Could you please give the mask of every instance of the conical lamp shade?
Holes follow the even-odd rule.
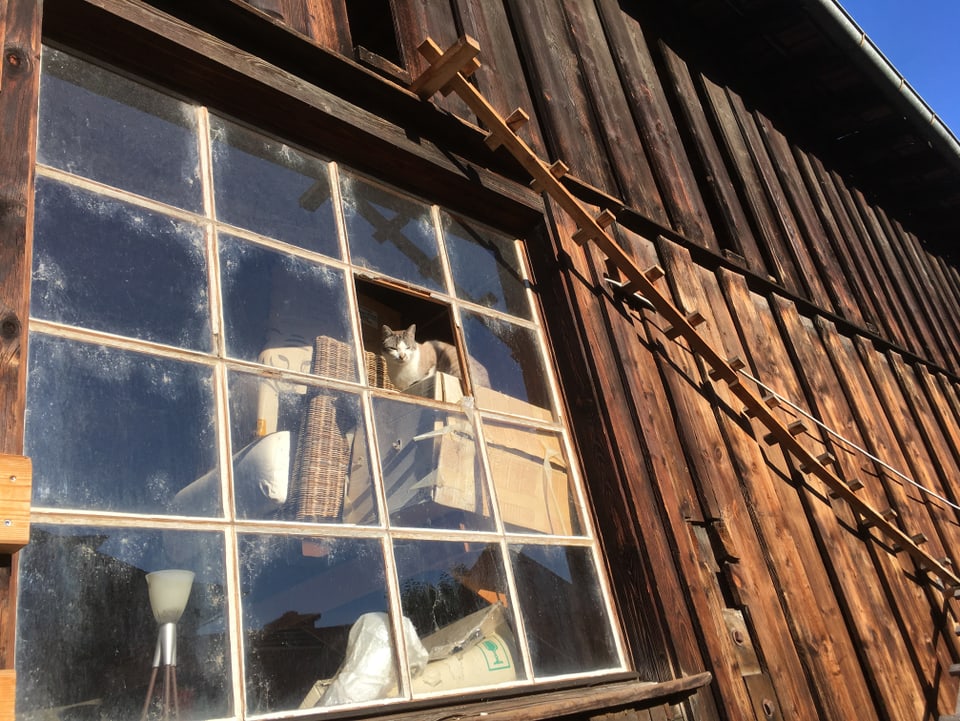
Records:
[[[163,570],[147,574],[146,579],[148,587],[149,598],[154,617],[158,623],[176,623],[180,618],[187,604],[194,578],[194,572],[186,570]]]

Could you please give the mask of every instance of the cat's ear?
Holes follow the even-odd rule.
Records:
[[[393,334],[393,330],[385,324],[381,326],[381,333],[384,340],[391,336]]]
[[[405,334],[412,339],[415,339],[416,325],[412,324],[406,329]]]

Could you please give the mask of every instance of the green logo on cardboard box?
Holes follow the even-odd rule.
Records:
[[[486,638],[480,642],[479,647],[484,657],[489,671],[497,671],[511,668],[511,661],[509,651],[498,637],[495,636]]]

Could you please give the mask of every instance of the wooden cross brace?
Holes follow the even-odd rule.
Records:
[[[488,130],[487,144],[493,148],[504,147],[532,177],[532,186],[550,196],[571,217],[578,228],[572,239],[581,244],[591,240],[606,255],[608,267],[616,267],[625,279],[623,288],[646,298],[669,325],[669,338],[683,337],[694,352],[701,356],[710,368],[711,377],[727,382],[729,389],[744,405],[744,413],[755,418],[767,428],[769,438],[795,457],[804,471],[819,478],[835,498],[844,499],[861,518],[864,524],[875,527],[892,541],[893,546],[910,554],[921,573],[936,573],[942,587],[952,595],[952,589],[960,587],[960,578],[943,563],[922,549],[915,539],[895,525],[895,520],[876,510],[856,495],[855,490],[829,470],[826,458],[814,456],[797,438],[802,429],[786,425],[774,412],[775,406],[739,381],[735,359],[726,359],[697,332],[696,327],[703,319],[698,312],[684,313],[654,284],[663,275],[661,270],[642,271],[606,230],[616,219],[607,209],[594,218],[559,180],[568,170],[562,162],[546,164],[515,132],[520,120],[528,116],[516,110],[505,120],[466,78],[478,68],[479,43],[465,35],[445,52],[429,37],[418,48],[431,65],[410,87],[424,100],[438,90],[445,93],[456,92]]]

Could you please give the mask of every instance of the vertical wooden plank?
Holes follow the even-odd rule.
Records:
[[[796,249],[798,257],[798,266],[805,274],[812,268],[816,270],[816,278],[822,285],[821,290],[830,301],[830,305],[817,304],[826,311],[832,307],[835,312],[855,323],[862,324],[859,309],[853,299],[837,258],[826,236],[826,231],[816,210],[817,204],[809,193],[789,140],[765,117],[757,112],[757,123],[770,155],[771,163],[780,181],[781,190],[787,201],[796,225]],[[817,293],[812,291],[812,299],[817,302]],[[789,217],[783,222],[789,226]]]
[[[838,310],[851,321],[876,332],[880,326],[871,295],[864,285],[860,269],[854,264],[844,238],[841,222],[834,210],[839,203],[829,184],[822,179],[821,167],[817,165],[816,159],[795,146],[793,152],[796,163],[809,195],[810,207],[818,216],[826,238],[832,249],[833,264],[824,269],[830,276],[843,275],[833,280],[844,285],[851,299],[845,303],[838,303]]]
[[[820,335],[836,370],[838,379],[862,434],[862,447],[895,468],[906,468],[907,464],[900,450],[886,416],[887,410],[873,388],[871,380],[859,358],[852,339],[839,335],[833,325],[819,318]],[[939,708],[945,708],[957,698],[944,682],[936,683],[937,679],[947,679],[954,652],[947,644],[940,626],[944,620],[933,605],[938,602],[931,589],[918,587],[919,595],[915,600],[914,614],[921,614],[926,624],[918,622],[910,634],[918,656],[918,670],[930,689],[927,694],[939,694]],[[943,551],[927,516],[900,484],[891,481],[883,471],[878,469],[876,477],[892,507],[897,513],[899,526],[909,535],[920,533],[925,534],[931,547],[926,549],[938,557],[943,557]],[[904,557],[901,561],[906,572],[913,574],[913,562]],[[935,695],[928,700],[937,700]]]
[[[428,61],[418,52],[419,45],[428,37],[432,38],[444,50],[452,45],[460,35],[449,0],[391,0],[398,44],[403,63],[411,78],[417,78],[429,65]],[[476,118],[463,101],[455,94],[448,95],[436,94],[430,99],[444,109],[472,123],[476,123]]]
[[[518,40],[530,87],[548,148],[548,160],[562,159],[574,175],[609,194],[616,196],[619,192],[608,162],[608,157],[592,114],[592,105],[562,5],[552,0],[506,0],[514,30]]]
[[[0,94],[0,135],[3,139],[3,150],[0,154],[0,415],[0,453],[22,455],[26,371],[26,329],[29,310],[29,290],[33,219],[33,189],[39,81],[41,3],[31,0],[8,0],[5,5],[5,36],[1,58],[3,82]],[[12,669],[16,619],[15,608],[15,584],[16,556],[0,558],[0,669]]]
[[[932,306],[929,290],[921,284],[908,252],[904,248],[885,211],[879,207],[872,207],[873,218],[882,252],[892,275],[896,279],[902,298],[911,310],[913,319],[923,340],[926,353],[924,357],[943,366],[950,354],[948,348],[942,341],[942,334],[939,330],[937,318]]]
[[[597,302],[593,267],[584,250],[568,240],[530,249],[543,303],[570,311],[546,314],[549,336],[563,341],[552,343],[562,372],[561,380],[571,405],[570,418],[586,468],[605,555],[614,578],[622,617],[631,641],[635,665],[646,678],[661,679],[677,672],[690,673],[705,669],[695,629],[701,624],[698,616],[705,608],[696,593],[688,594],[689,573],[696,575],[695,550],[684,530],[678,535],[675,529],[686,526],[680,515],[696,511],[673,485],[686,477],[681,448],[670,430],[669,405],[658,383],[645,386],[647,404],[635,407],[621,364],[644,356],[643,348],[626,353],[623,361],[613,342],[611,327],[624,321],[609,305]],[[558,216],[556,237],[569,237],[575,229],[564,216]],[[658,492],[649,473],[664,472],[672,483]],[[705,718],[717,718],[707,695]],[[671,636],[657,638],[657,619]],[[641,439],[653,441],[649,447],[642,446]],[[669,620],[661,618],[661,607]]]
[[[776,239],[770,239],[778,244],[775,251],[790,259],[792,286],[798,294],[815,302],[818,306],[832,310],[829,298],[820,279],[818,270],[806,250],[795,219],[787,201],[775,169],[775,164],[768,152],[760,130],[768,121],[748,109],[740,96],[730,90],[729,95],[732,108],[735,113],[772,213],[773,220],[779,232]]]
[[[658,48],[668,75],[664,83],[672,92],[684,120],[683,127],[690,137],[701,170],[703,191],[716,209],[714,214],[720,227],[715,229],[718,239],[718,244],[740,256],[745,267],[757,274],[766,275],[766,266],[752,228],[725,163],[712,128],[711,128],[686,62],[661,40]]]
[[[642,132],[643,126],[638,124],[636,100],[633,96],[628,99],[619,74],[623,72],[622,61],[623,48],[605,41],[603,26],[595,5],[577,0],[564,0],[562,4],[579,57],[591,104],[621,196],[631,208],[663,225],[671,224],[660,191],[655,180],[648,155],[656,159],[658,150],[657,143],[663,144],[663,138],[651,138]],[[688,228],[696,233],[698,226]]]
[[[657,356],[661,374],[669,389],[677,428],[681,436],[708,519],[720,535],[724,553],[737,560],[728,564],[726,570],[736,591],[733,605],[748,616],[757,651],[764,659],[763,671],[775,680],[775,698],[766,697],[784,718],[807,718],[817,716],[816,705],[807,684],[807,677],[791,639],[792,633],[779,597],[769,592],[770,588],[780,588],[780,582],[771,572],[762,541],[757,534],[749,505],[742,492],[738,468],[764,468],[754,440],[738,434],[726,438],[717,423],[715,403],[702,389],[703,371],[696,357],[682,340],[670,340],[654,316],[649,319],[651,338],[659,349]],[[768,684],[750,682],[751,672],[737,660],[734,667],[751,698],[753,710],[759,708],[763,701],[756,693],[770,693],[773,689]],[[629,246],[649,265],[656,259],[651,253],[643,251],[644,240],[631,236]],[[677,297],[683,311],[695,310]],[[710,310],[708,305],[697,308],[708,318]],[[729,641],[730,633],[728,629],[720,641]],[[698,283],[681,283],[686,288]]]
[[[478,39],[482,38],[481,66],[473,77],[479,90],[502,115],[506,116],[516,109],[522,109],[531,116],[530,120],[515,132],[541,157],[547,157],[543,135],[526,80],[525,73],[504,5],[500,3],[490,3],[483,0],[453,0],[456,18],[464,33]]]
[[[735,184],[743,193],[745,204],[756,228],[757,245],[762,255],[767,275],[793,292],[799,292],[796,273],[785,247],[780,228],[776,222],[763,190],[763,184],[755,166],[728,93],[705,76],[701,76],[707,107],[716,126],[725,151],[731,163],[731,174]]]
[[[859,661],[863,666],[877,712],[865,709],[861,716],[897,719],[915,718],[924,714],[923,684],[913,665],[910,641],[897,633],[877,633],[878,628],[886,628],[898,619],[902,608],[890,605],[884,564],[895,567],[895,585],[903,576],[896,561],[877,557],[877,549],[860,538],[845,503],[831,499],[809,479],[800,487],[807,518],[817,536],[821,555],[829,571]],[[834,427],[847,428],[852,422],[813,325],[799,316],[794,305],[774,297],[769,300],[748,291],[742,277],[721,269],[718,274],[731,312],[743,338],[748,358],[761,379],[788,399],[812,411]],[[860,463],[831,446],[838,461],[833,470],[847,480],[861,476]],[[889,685],[889,678],[898,678],[898,686]]]
[[[603,25],[592,32],[599,38],[604,38],[612,53],[615,70],[611,69],[612,77],[618,77],[629,100],[630,108],[644,150],[647,154],[673,228],[688,239],[718,253],[719,248],[702,196],[677,128],[678,124],[668,103],[662,82],[641,24],[624,4],[613,0],[598,0],[599,16],[597,22]],[[631,204],[642,209],[646,205],[640,196],[650,192],[643,183],[624,183],[625,193]],[[627,149],[626,165],[637,165],[637,149],[635,145]],[[592,7],[589,3],[567,1],[568,7]]]
[[[712,385],[717,397],[716,414],[739,476],[739,484],[728,492],[741,504],[759,536],[746,542],[755,544],[756,561],[770,568],[770,580],[778,590],[794,648],[789,649],[803,664],[804,676],[812,680],[818,710],[814,712],[812,695],[807,713],[819,713],[830,719],[856,717],[873,703],[854,648],[841,615],[825,565],[805,513],[803,502],[793,487],[792,472],[778,445],[764,450],[753,434],[764,431],[744,423],[736,398],[721,380]],[[684,307],[701,309],[707,320],[701,327],[703,336],[730,359],[747,357],[714,274],[692,264],[688,252],[666,242],[659,243],[660,255],[675,293]],[[758,625],[759,650],[768,663],[780,640],[777,626]],[[808,693],[788,667],[770,674],[780,696],[782,687],[800,687],[794,694]],[[740,545],[744,568],[751,551]],[[716,472],[709,483],[720,484],[724,475]],[[756,613],[757,602],[746,603],[751,615]],[[845,678],[845,684],[835,684],[837,677]],[[749,293],[745,288],[729,291]]]
[[[922,295],[936,339],[940,342],[945,364],[957,368],[960,360],[960,315],[958,306],[946,293],[934,256],[924,250],[915,236],[906,232],[900,223],[889,218],[888,223],[893,240],[900,247],[900,253],[909,269],[911,278],[917,293]]]
[[[349,26],[346,5],[346,0],[300,0],[304,6],[305,22],[305,32],[310,37],[320,46],[346,57],[353,57],[353,44]]]

